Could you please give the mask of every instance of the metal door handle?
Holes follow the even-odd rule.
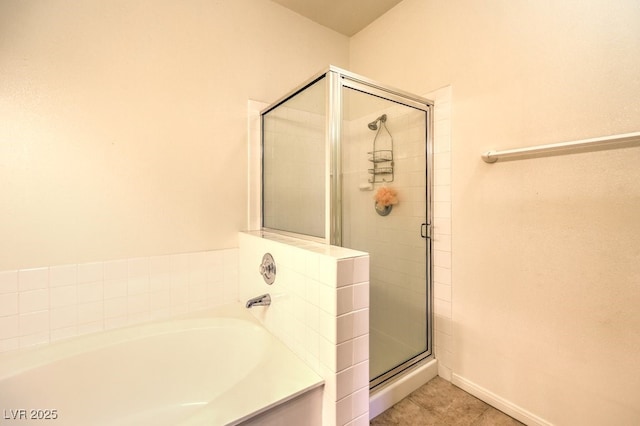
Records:
[[[427,223],[422,223],[421,225],[420,234],[422,238],[425,238],[430,239],[431,237],[431,225]]]

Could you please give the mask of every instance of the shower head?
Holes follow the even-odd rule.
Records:
[[[368,128],[371,130],[377,130],[378,128],[378,121],[382,122],[382,123],[386,122],[387,117],[385,113],[377,118],[372,123],[371,121],[368,125]]]

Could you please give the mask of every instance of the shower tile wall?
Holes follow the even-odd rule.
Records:
[[[267,308],[255,307],[250,310],[267,328],[297,354],[326,381],[323,396],[323,425],[369,425],[369,399],[369,281],[369,257],[363,252],[258,231],[240,234],[240,270],[239,293],[242,301],[264,293],[271,293],[273,303]],[[272,253],[276,264],[276,279],[273,285],[267,285],[257,271],[264,252]]]
[[[438,361],[438,375],[451,381],[452,355],[453,351],[452,342],[452,271],[451,256],[452,251],[451,238],[451,97],[451,87],[449,86],[424,95],[426,98],[434,100],[434,157],[433,220],[434,224],[432,241],[433,255],[434,318],[435,322],[434,327],[435,338],[434,347],[435,354]]]
[[[56,266],[0,272],[0,352],[39,344],[43,344],[75,336],[178,315],[206,308],[237,301],[238,261],[238,249],[222,250]]]

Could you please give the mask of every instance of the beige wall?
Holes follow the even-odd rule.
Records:
[[[637,424],[640,420],[640,310],[640,147],[486,165],[480,158],[482,151],[640,131],[640,8],[636,0],[539,2],[519,0],[460,1],[405,0],[380,19],[351,39],[350,70],[421,95],[444,85],[452,84],[453,351],[453,378],[471,384],[486,395],[492,393],[521,412],[558,425]]]
[[[181,1],[124,0],[120,1],[7,0],[0,2],[0,270],[235,247],[238,232],[246,225],[246,135],[248,98],[271,102],[330,64],[348,66],[348,39],[265,0]]]

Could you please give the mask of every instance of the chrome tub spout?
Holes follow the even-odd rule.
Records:
[[[246,304],[246,308],[250,308],[254,306],[267,306],[271,304],[271,298],[269,294],[264,294],[262,295],[248,300]]]

